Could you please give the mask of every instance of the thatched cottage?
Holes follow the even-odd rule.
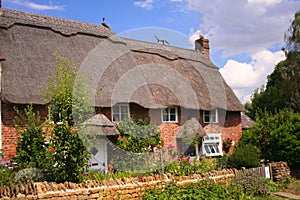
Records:
[[[198,131],[204,137],[202,146],[196,150],[207,156],[222,155],[222,140],[229,138],[236,143],[242,136],[241,115],[243,107],[233,92],[223,79],[216,66],[209,60],[209,45],[208,40],[202,37],[195,41],[195,50],[181,48],[165,45],[117,37],[112,31],[104,26],[17,11],[2,9],[0,16],[0,45],[1,101],[0,146],[6,159],[14,156],[18,136],[14,127],[14,121],[15,113],[13,107],[17,106],[21,110],[26,104],[33,103],[45,119],[48,114],[48,103],[40,93],[47,85],[48,77],[54,75],[55,58],[52,53],[57,52],[62,56],[67,58],[73,63],[80,65],[83,72],[89,72],[95,88],[103,87],[99,95],[95,95],[95,106],[98,115],[100,113],[112,122],[120,121],[129,116],[135,119],[151,120],[159,126],[164,145],[179,145],[181,137],[185,137],[183,133],[184,123],[191,119],[197,123],[194,131]]]

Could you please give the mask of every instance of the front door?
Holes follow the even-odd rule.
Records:
[[[103,172],[107,172],[108,168],[107,155],[107,144],[106,140],[102,139],[97,139],[97,144],[95,144],[93,148],[91,150],[91,162],[92,164],[91,169],[99,170],[99,171]]]

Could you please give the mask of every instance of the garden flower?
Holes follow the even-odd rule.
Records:
[[[187,157],[186,159],[185,157],[181,159],[184,163],[185,162],[187,161]]]
[[[88,163],[88,167],[91,167],[92,165],[92,163]]]
[[[56,149],[52,147],[48,150],[51,152],[54,152],[55,150]]]
[[[81,175],[85,177],[88,175],[85,173],[85,172]]]

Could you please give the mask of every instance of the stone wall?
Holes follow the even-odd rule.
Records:
[[[156,187],[159,188],[163,188],[167,183],[174,182],[179,185],[183,185],[205,179],[212,179],[216,182],[228,182],[235,177],[234,171],[229,169],[226,170],[210,172],[203,175],[195,174],[188,176],[175,177],[168,174],[144,177],[130,178],[126,178],[103,181],[88,181],[78,184],[67,182],[59,184],[43,182],[32,183],[25,185],[16,185],[8,187],[4,187],[0,188],[0,199],[7,200],[37,199],[46,200],[60,200],[85,199],[94,200],[99,199],[108,200],[121,199],[119,200],[137,199],[141,199],[143,195],[143,191]]]
[[[291,177],[291,172],[289,167],[287,163],[288,162],[274,162],[269,164],[271,171],[271,175],[274,182],[279,182],[287,179]]]
[[[209,172],[205,174],[194,174],[187,176],[182,176],[178,177],[167,174],[143,177],[131,178],[113,179],[105,181],[88,181],[78,184],[67,182],[58,184],[45,182],[30,183],[26,185],[22,185],[22,184],[4,187],[0,188],[0,200],[17,200],[29,199],[33,200],[37,199],[44,200],[70,200],[74,199],[86,200],[84,199],[93,200],[99,199],[106,200],[112,200],[116,199],[120,200],[137,199],[141,199],[145,191],[154,188],[164,188],[167,183],[175,182],[178,185],[183,185],[197,182],[204,179],[211,179],[217,182],[223,182],[227,183],[238,176],[235,169],[223,169],[225,170]],[[279,181],[283,179],[290,178],[290,169],[286,162],[274,162],[269,164],[271,170],[271,176],[274,181]]]

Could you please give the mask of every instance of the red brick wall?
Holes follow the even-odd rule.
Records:
[[[19,106],[8,104],[2,103],[1,107],[2,107],[1,113],[2,125],[2,145],[3,155],[5,159],[8,159],[13,158],[16,152],[17,142],[19,135],[16,130],[15,127],[15,122],[16,112],[14,109],[15,106],[19,111],[23,111],[25,107],[24,105],[17,105]],[[39,111],[40,115],[43,120],[47,118],[48,114],[48,109],[44,106],[36,106],[35,105],[34,110]]]
[[[222,139],[224,140],[228,138],[232,139],[234,142],[234,144],[238,144],[236,143],[241,139],[242,135],[242,128],[241,117],[240,112],[234,112],[227,111],[227,112],[219,113],[219,119],[220,119],[219,123],[213,124],[207,124],[203,123],[203,118],[202,121],[202,125],[204,129],[207,133],[222,133]],[[228,149],[228,150],[223,148],[224,152],[227,153],[231,154],[234,150],[234,146],[233,146]]]
[[[130,110],[131,116],[135,119],[141,119],[150,120],[160,126],[159,127],[164,146],[171,144],[176,147],[176,135],[179,129],[181,122],[185,121],[185,118],[196,117],[200,122],[207,133],[222,133],[223,139],[230,138],[235,142],[235,144],[239,141],[242,135],[242,128],[241,121],[240,112],[228,112],[222,111],[218,112],[220,121],[216,124],[207,124],[203,122],[203,112],[201,111],[182,109],[178,109],[178,123],[161,123],[161,109],[150,109],[144,108],[136,104],[130,104]],[[13,105],[2,103],[2,145],[4,157],[8,159],[12,158],[15,154],[16,150],[18,135],[14,127],[14,120],[16,113],[13,108]],[[39,110],[42,119],[46,119],[48,114],[48,109],[44,106],[35,106],[35,110]],[[111,108],[101,108],[100,111],[104,114],[111,120]],[[18,106],[18,110],[22,110],[26,107],[23,105]],[[234,146],[232,146],[227,153],[232,153]]]

